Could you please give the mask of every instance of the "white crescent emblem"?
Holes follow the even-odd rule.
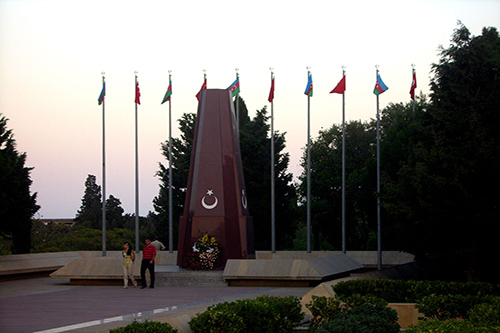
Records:
[[[245,190],[242,190],[242,205],[246,210],[247,208],[247,198],[245,194]]]
[[[218,198],[213,194],[213,190],[208,189],[206,195],[202,198],[201,202],[203,207],[206,209],[210,210],[215,208],[218,204]],[[214,203],[210,205],[205,202],[205,199],[207,195],[210,196],[214,195],[215,200]]]

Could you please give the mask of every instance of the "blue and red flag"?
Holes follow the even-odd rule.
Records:
[[[313,95],[313,89],[312,74],[309,74],[308,81],[304,94],[310,97],[314,96]]]
[[[103,82],[103,87],[98,99],[98,105],[100,105],[104,102],[105,92],[105,82]]]
[[[373,92],[375,95],[379,95],[383,93],[389,89],[384,83],[381,78],[379,74],[377,77],[377,81]]]

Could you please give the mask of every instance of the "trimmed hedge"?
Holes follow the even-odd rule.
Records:
[[[305,315],[302,310],[299,298],[294,296],[282,297],[277,297],[264,295],[252,300],[247,299],[221,303],[208,307],[206,311],[198,314],[189,323],[191,329],[193,333],[202,332],[285,332],[290,332],[294,327],[298,326],[303,319]]]
[[[333,288],[337,296],[342,300],[355,294],[359,294],[363,296],[373,296],[384,299],[390,303],[418,303],[422,298],[432,295],[473,295],[482,296],[487,295],[500,296],[500,285],[478,282],[455,282],[433,281],[397,280],[390,280],[386,279],[378,280],[365,280],[361,279],[359,280],[343,281],[336,284]]]
[[[138,322],[134,319],[131,323],[126,326],[110,330],[109,333],[156,333],[154,332],[161,333],[176,333],[179,331],[167,323],[163,323],[152,321],[147,320],[143,322]]]
[[[328,332],[343,333],[350,333],[354,332],[359,333],[400,333],[400,326],[397,321],[398,317],[397,312],[394,310],[379,304],[375,305],[371,304],[364,304],[339,313],[334,316],[331,320],[325,321],[319,325],[319,327],[312,330],[313,332],[324,333]]]

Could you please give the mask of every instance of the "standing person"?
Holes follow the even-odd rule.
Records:
[[[154,288],[155,278],[155,273],[154,271],[155,267],[154,262],[156,255],[156,249],[151,243],[151,239],[145,239],[145,245],[143,249],[143,258],[141,264],[141,289],[147,288],[146,274],[146,270],[149,270],[150,276],[150,284],[149,288],[152,289]]]
[[[129,277],[133,284],[133,288],[137,287],[137,283],[134,277],[133,271],[133,267],[135,259],[135,254],[131,246],[127,241],[123,245],[124,250],[123,248],[122,255],[124,260],[123,263],[123,269],[124,289],[128,289],[128,283]]]
[[[165,250],[166,248],[164,244],[160,241],[159,241],[157,237],[155,237],[153,242],[150,243],[158,250]]]

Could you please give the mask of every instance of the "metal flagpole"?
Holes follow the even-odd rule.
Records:
[[[105,97],[103,97],[102,106],[102,165],[102,222],[102,256],[106,256],[106,177],[105,154]],[[103,87],[105,90],[105,79],[104,72],[101,72],[102,75]]]
[[[273,102],[273,98],[271,101],[271,219],[272,239],[272,243],[271,250],[272,248],[272,253],[276,253],[276,247],[275,226],[275,164],[274,147],[275,143],[274,132],[274,119]],[[270,68],[271,72],[271,86],[273,83],[274,77],[273,68]],[[272,85],[272,90],[274,87]]]
[[[342,253],[346,255],[346,231],[345,210],[345,189],[346,185],[345,180],[345,126],[345,89],[342,95]],[[345,66],[342,66],[343,70],[343,79],[345,76]]]
[[[135,100],[135,244],[136,252],[139,253],[139,195],[139,191],[138,164],[138,111],[137,100]],[[137,98],[137,90],[138,84],[137,75],[138,71],[135,71],[135,93]]]
[[[382,262],[381,241],[381,221],[380,210],[381,206],[380,197],[380,126],[379,103],[379,96],[377,93],[376,97],[377,117],[376,129],[377,143],[377,266],[378,270],[382,270]],[[379,71],[378,69],[378,65],[376,65],[376,80],[378,80]]]
[[[311,229],[310,231],[311,225],[311,201],[310,203],[311,195],[311,190],[310,167],[311,162],[310,147],[310,95],[308,94],[307,104],[308,108],[307,115],[307,171],[307,203],[306,207],[307,211],[307,253],[311,253]],[[311,74],[310,67],[306,67],[308,71],[308,81]]]
[[[236,117],[237,127],[236,125],[238,135],[239,137],[239,125],[240,127],[239,120],[239,92],[236,96]],[[235,68],[236,74],[236,79],[240,78],[239,77],[239,69],[237,68]]]
[[[413,86],[413,81],[415,77],[415,64],[412,64],[412,88]],[[414,96],[413,101],[413,112],[415,112],[416,104],[416,100]]]
[[[171,107],[172,101],[172,97],[170,94],[169,105],[169,139],[168,148],[169,170],[169,192],[168,190],[169,196],[169,253],[173,253],[173,208],[172,185],[172,112]],[[169,70],[169,86],[171,82],[171,70]]]

